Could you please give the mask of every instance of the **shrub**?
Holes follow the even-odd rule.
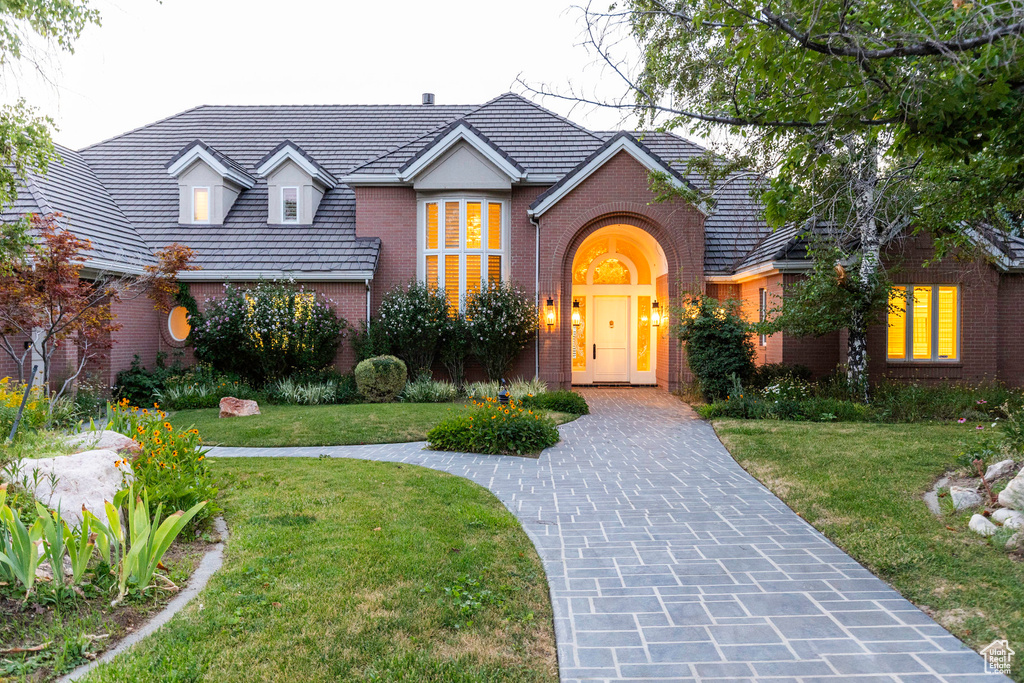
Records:
[[[438,352],[442,363],[455,385],[461,390],[465,382],[465,362],[471,348],[468,328],[463,314],[459,313],[448,318],[445,327],[444,333],[440,341]]]
[[[139,354],[135,355],[129,369],[120,371],[117,375],[114,396],[118,399],[127,399],[132,405],[148,405],[156,400],[157,393],[163,390],[166,381],[171,377],[181,373],[182,369],[177,361],[170,367],[166,365],[166,354],[161,352],[156,355],[155,367],[150,370],[143,368]]]
[[[737,303],[733,301],[721,303],[709,296],[696,295],[691,297],[678,317],[680,322],[674,325],[674,330],[686,347],[688,364],[697,379],[701,392],[706,400],[713,401],[725,396],[729,392],[733,375],[746,384],[754,369],[754,350],[750,335],[750,325],[743,320]]]
[[[0,381],[0,444],[8,437],[25,393],[26,384],[17,382],[8,377],[3,377]],[[46,424],[49,418],[50,403],[41,385],[36,385],[31,388],[19,429],[36,429]]]
[[[790,365],[782,363],[766,363],[755,368],[751,375],[749,383],[750,387],[756,389],[762,389],[781,380],[796,380],[806,383],[811,381],[813,373],[808,367],[798,364]]]
[[[378,356],[360,362],[355,369],[355,379],[360,393],[370,402],[377,403],[394,401],[405,386],[407,379],[407,371],[404,362],[393,356]]]
[[[417,377],[424,371],[429,372],[442,337],[448,325],[448,304],[443,291],[414,282],[407,285],[393,288],[385,293],[377,313],[377,320],[372,324],[382,327],[388,339],[392,353],[405,362],[410,376]]]
[[[308,405],[317,405],[332,404],[336,402],[338,383],[332,380],[303,382],[290,378],[285,378],[271,383],[266,390],[270,401],[276,403]]]
[[[421,376],[415,380],[407,383],[399,397],[400,401],[411,403],[438,403],[451,402],[459,398],[460,392],[454,383],[442,381],[434,381],[428,374]]]
[[[536,335],[538,323],[538,309],[532,298],[511,285],[501,282],[491,282],[469,298],[466,304],[465,316],[471,351],[483,367],[489,380],[497,381],[508,374],[515,359]]]
[[[521,401],[531,394],[537,395],[547,391],[546,383],[537,379],[529,380],[514,380],[506,384],[510,396],[513,400]],[[466,393],[469,398],[477,400],[483,400],[489,398],[497,398],[500,391],[500,384],[497,380],[490,382],[477,382],[466,386]]]
[[[534,454],[559,442],[559,434],[553,421],[514,401],[503,407],[492,398],[482,401],[474,401],[474,408],[469,411],[452,415],[430,430],[427,435],[429,447],[436,450],[490,454],[519,455]]]
[[[872,404],[880,420],[887,422],[912,422],[926,419],[953,420],[962,417],[973,419],[975,414],[982,413],[988,417],[1000,415],[1000,407],[1005,403],[1011,410],[1021,407],[1022,396],[999,383],[984,383],[976,385],[949,383],[926,385],[890,381],[880,383],[872,390]]]
[[[223,299],[208,302],[205,313],[192,321],[191,337],[197,358],[222,372],[235,373],[259,386],[270,380],[286,376],[297,371],[323,368],[332,363],[346,322],[335,314],[327,302],[313,293],[279,284],[261,282],[254,288],[243,290],[227,285]]]
[[[380,325],[367,326],[366,322],[361,320],[356,328],[350,325],[348,330],[357,362],[378,356],[390,354],[390,345],[384,328]]]
[[[583,396],[578,393],[567,390],[557,390],[526,396],[522,402],[525,407],[541,409],[578,415],[589,414],[589,408]]]
[[[155,394],[156,402],[167,408],[175,410],[213,408],[218,406],[220,399],[229,396],[244,399],[258,399],[261,395],[235,375],[221,373],[206,365],[197,365],[185,373],[168,378],[164,384],[164,388]]]
[[[134,485],[140,493],[144,492],[152,503],[173,510],[188,510],[202,501],[210,501],[192,521],[195,525],[220,510],[212,502],[218,492],[205,463],[206,451],[202,446],[202,439],[196,429],[177,429],[166,420],[166,413],[158,409],[152,410],[130,406],[125,398],[116,404],[109,406],[107,428],[133,438],[142,448],[141,454],[127,461],[135,477]]]

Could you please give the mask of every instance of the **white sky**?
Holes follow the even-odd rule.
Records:
[[[623,86],[596,66],[580,42],[579,11],[568,7],[573,0],[523,0],[508,2],[458,0],[369,2],[298,0],[271,3],[264,0],[92,0],[102,14],[103,26],[87,28],[73,55],[61,55],[46,67],[49,83],[27,70],[6,79],[5,102],[22,96],[58,122],[57,142],[76,149],[200,104],[290,104],[419,103],[422,92],[434,92],[438,103],[481,103],[509,90],[521,91],[515,77],[565,90],[571,83],[588,93],[622,94]],[[570,104],[551,99],[539,103],[595,130],[620,128],[620,112],[579,108],[570,114]]]

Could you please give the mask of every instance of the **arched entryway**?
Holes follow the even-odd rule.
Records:
[[[614,383],[637,385],[657,384],[658,368],[658,349],[660,324],[669,303],[658,299],[658,278],[668,274],[668,262],[664,251],[649,232],[628,224],[612,224],[593,231],[578,247],[572,261],[571,323],[572,327],[570,350],[573,385]]]

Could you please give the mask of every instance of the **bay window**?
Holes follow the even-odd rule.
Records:
[[[473,292],[479,291],[484,282],[499,282],[506,276],[508,239],[506,201],[486,198],[438,198],[421,202],[421,226],[419,243],[421,247],[420,271],[427,286],[444,289],[451,308],[460,309]]]
[[[959,359],[960,333],[960,318],[959,287],[954,285],[899,285],[891,289],[888,310],[887,359],[891,361],[954,361]]]

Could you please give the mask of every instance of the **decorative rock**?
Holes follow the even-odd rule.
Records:
[[[1004,507],[1016,510],[1024,510],[1024,469],[1009,482],[1004,490],[1000,492],[998,499],[1000,504]]]
[[[260,414],[259,407],[256,401],[250,400],[244,400],[233,397],[225,397],[220,400],[219,406],[220,408],[219,418],[251,416]]]
[[[104,520],[104,500],[113,500],[114,495],[122,488],[124,475],[130,476],[130,468],[125,465],[118,467],[114,463],[123,458],[115,451],[108,449],[86,451],[72,455],[23,461],[22,473],[31,480],[39,482],[33,493],[36,499],[55,510],[60,506],[61,516],[70,526],[81,524],[83,507]]]
[[[1024,549],[1024,532],[1019,531],[1009,538],[1004,548],[1009,551]]]
[[[1002,524],[1008,519],[1016,515],[1021,514],[1016,511],[1003,508],[999,508],[992,512],[991,517],[992,521]]]
[[[956,510],[961,510],[978,506],[982,504],[984,500],[982,496],[976,490],[958,486],[952,486],[950,489],[950,497]]]
[[[1013,511],[1013,514],[1006,518],[1002,523],[1004,527],[1017,530],[1024,530],[1024,513]]]
[[[106,430],[101,431],[89,431],[70,436],[66,440],[67,444],[76,449],[75,452],[80,452],[86,450],[111,450],[121,453],[129,453],[133,455],[141,453],[142,449],[139,443],[128,437],[117,432]]]
[[[1007,459],[993,464],[988,467],[984,475],[984,481],[991,482],[1006,476],[1012,472],[1015,466],[1015,462],[1011,459]]]
[[[983,536],[991,536],[998,532],[999,527],[981,514],[974,514],[970,520],[969,525],[970,529]]]

